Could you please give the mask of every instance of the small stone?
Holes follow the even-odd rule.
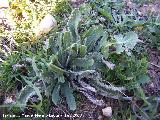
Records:
[[[53,16],[49,14],[45,16],[41,21],[35,33],[36,33],[36,37],[38,37],[39,38],[42,34],[47,33],[53,28],[55,28],[57,26],[57,22]]]
[[[107,117],[111,117],[112,115],[112,108],[111,107],[107,107],[103,109],[102,110],[103,115]]]
[[[0,0],[0,8],[8,8],[9,7],[9,3],[8,0]]]
[[[8,104],[15,103],[15,99],[14,101],[12,97],[7,97],[4,102],[6,104]]]
[[[102,23],[103,22],[106,20],[104,17],[100,17],[99,19]]]
[[[1,18],[0,20],[0,24],[3,24],[3,20]]]
[[[152,88],[154,88],[154,84],[152,82],[149,86]]]
[[[69,0],[72,2],[77,2],[77,0]]]
[[[103,117],[100,115],[98,116],[98,120],[102,120]]]

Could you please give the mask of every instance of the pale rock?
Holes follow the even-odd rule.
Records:
[[[152,88],[156,87],[155,86],[152,82],[149,86]]]
[[[78,2],[78,0],[69,0],[72,2]]]
[[[112,108],[111,107],[107,107],[103,109],[102,110],[103,115],[107,117],[111,117],[112,115]]]
[[[39,24],[37,29],[36,30],[35,34],[37,35],[35,36],[39,38],[42,34],[47,33],[53,28],[55,28],[57,26],[57,22],[53,16],[49,14],[47,15],[43,18]]]
[[[3,20],[1,18],[0,20],[0,24],[3,24]]]
[[[14,102],[16,101],[11,98],[13,97],[7,97],[4,102],[6,104],[16,103]]]
[[[29,17],[26,12],[24,12],[23,10],[22,15],[26,20],[30,18]]]
[[[102,120],[103,118],[100,114],[98,117],[98,120]]]
[[[9,7],[9,3],[8,0],[0,0],[0,8],[8,8]]]
[[[102,58],[102,62],[110,69],[113,70],[115,68],[115,64],[114,64],[111,62],[107,61],[103,59]]]

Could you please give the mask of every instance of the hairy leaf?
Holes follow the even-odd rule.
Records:
[[[85,45],[81,45],[80,48],[80,56],[83,57],[86,55],[87,51],[87,47]]]
[[[40,90],[33,84],[31,83],[33,82],[26,80],[29,78],[23,77],[22,77],[24,80],[28,85],[25,86],[20,92],[17,98],[17,103],[20,104],[27,105],[28,100],[34,95],[37,95],[40,101],[40,105],[39,103],[40,107],[42,103],[42,96]]]
[[[52,101],[56,106],[57,104],[60,99],[60,85],[61,84],[57,83],[54,88],[52,94]]]
[[[69,29],[71,32],[73,39],[74,42],[78,41],[79,39],[80,41],[80,38],[78,34],[78,25],[81,20],[81,14],[79,10],[78,9],[74,9],[71,14],[69,19],[68,24]]]
[[[113,18],[111,14],[106,10],[102,8],[98,8],[98,12],[102,15],[104,16],[111,21]]]
[[[71,110],[75,110],[76,108],[76,103],[75,99],[73,95],[73,92],[72,87],[71,89],[68,85],[68,83],[65,83],[63,86],[63,92],[66,99],[68,105],[70,109]]]
[[[50,63],[48,64],[48,68],[52,71],[56,73],[61,74],[65,73],[66,71],[59,67]]]
[[[90,67],[94,64],[94,60],[86,57],[82,58],[77,58],[73,61],[73,65],[74,65],[81,68],[86,68],[86,69]]]
[[[17,98],[17,101],[21,104],[27,105],[28,100],[34,95],[36,94],[35,90],[30,86],[28,86],[28,85],[24,87],[20,92]]]
[[[64,50],[70,47],[73,41],[72,39],[71,32],[66,31],[65,33],[64,31],[63,40],[63,48]]]
[[[33,69],[35,72],[37,77],[40,76],[39,71],[35,62],[35,57],[33,57],[32,60],[32,65]]]
[[[87,46],[88,52],[89,52],[95,48],[97,42],[101,40],[101,38],[99,37],[103,36],[103,28],[100,24],[100,26],[95,26],[89,29],[83,36],[85,39],[85,45]]]
[[[115,45],[116,49],[116,52],[119,54],[125,51],[126,51],[128,54],[130,49],[131,50],[136,46],[134,45],[138,44],[136,43],[141,41],[138,39],[138,35],[134,32],[128,32],[124,37],[122,34],[116,35],[114,37],[116,41]]]

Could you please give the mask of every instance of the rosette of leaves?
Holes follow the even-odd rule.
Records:
[[[24,105],[26,105],[32,95],[37,95],[41,101],[39,105],[43,104],[42,103],[42,98],[41,94],[45,93],[46,96],[51,97],[54,104],[57,105],[62,97],[65,97],[68,105],[71,110],[76,110],[76,104],[75,99],[73,94],[74,90],[76,90],[82,93],[90,100],[95,104],[101,106],[105,105],[103,101],[99,100],[95,97],[95,94],[105,95],[109,97],[118,97],[122,96],[122,91],[126,89],[122,87],[116,87],[106,82],[105,77],[101,75],[110,68],[104,61],[108,59],[108,55],[110,54],[110,48],[114,47],[116,49],[115,53],[121,54],[132,50],[139,40],[135,32],[128,33],[124,36],[119,34],[120,37],[111,37],[115,40],[112,42],[108,40],[108,32],[104,28],[102,24],[97,25],[93,25],[83,31],[78,32],[81,27],[81,23],[84,17],[79,9],[75,9],[70,16],[67,25],[67,29],[62,32],[56,32],[52,33],[52,36],[48,37],[43,47],[38,47],[34,50],[31,48],[23,53],[24,60],[30,63],[26,65],[28,70],[27,75],[21,75],[20,78],[24,81],[26,86],[21,90],[19,94],[17,99],[17,103]],[[131,45],[130,42],[135,43]],[[136,36],[130,35],[131,33]],[[38,81],[41,81],[40,85]],[[39,46],[38,44],[35,46]],[[29,51],[31,49],[32,52]]]
[[[62,96],[65,97],[68,105],[71,110],[76,110],[76,104],[75,99],[73,93],[74,90],[77,90],[82,93],[90,100],[94,103],[98,105],[103,106],[104,102],[98,99],[93,95],[102,93],[108,96],[108,97],[112,96],[116,96],[118,97],[122,96],[122,91],[125,90],[123,87],[115,87],[103,80],[105,78],[100,74],[107,69],[109,69],[103,61],[108,58],[109,51],[109,47],[113,47],[116,45],[121,45],[121,47],[125,46],[127,49],[132,50],[136,43],[138,38],[135,39],[133,46],[129,45],[130,36],[129,39],[118,41],[118,40],[111,44],[108,40],[108,33],[104,30],[102,25],[95,25],[84,31],[79,34],[78,29],[79,23],[83,20],[81,13],[77,8],[72,13],[67,24],[67,30],[63,32],[57,32],[46,40],[46,46],[42,49],[38,55],[33,55],[35,59],[31,59],[34,72],[33,76],[43,81],[45,86],[43,90],[48,97],[52,96],[51,97],[54,104],[57,106]],[[125,52],[124,49],[120,52]],[[114,48],[118,49],[117,47]]]

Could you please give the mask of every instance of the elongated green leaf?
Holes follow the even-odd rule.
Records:
[[[57,104],[60,99],[60,85],[61,84],[57,83],[53,90],[52,95],[52,101],[56,106]]]
[[[28,85],[27,85],[20,91],[18,96],[17,99],[17,104],[20,104],[27,105],[28,100],[34,95],[37,95],[40,101],[39,105],[41,106],[42,104],[42,98],[40,90],[30,81],[28,81],[26,77],[22,76],[21,76],[23,79]],[[26,106],[22,107],[22,110],[24,107]]]
[[[54,54],[58,52],[58,50],[56,46],[57,44],[56,40],[56,36],[58,36],[56,33],[53,37],[49,38],[49,47],[51,50],[53,54],[54,52]]]
[[[42,96],[40,91],[39,88],[34,85],[31,81],[27,80],[27,77],[23,77],[23,78],[27,84],[33,88],[38,96],[41,102],[42,102]]]
[[[146,101],[146,96],[144,92],[144,91],[140,85],[137,85],[137,92],[136,92],[138,97],[141,97],[144,101],[145,103],[149,104],[147,100]]]
[[[62,47],[62,40],[63,40],[62,38],[63,34],[62,33],[58,33],[57,43],[59,50],[59,51],[62,50],[63,45]]]
[[[53,54],[55,54],[61,50],[62,50],[62,46],[63,48],[62,43],[63,33],[59,32],[57,32],[52,36],[54,37],[49,38],[49,47],[51,50]]]
[[[39,70],[38,69],[35,61],[35,57],[33,57],[32,60],[32,65],[33,69],[35,72],[37,77],[41,75],[39,75]]]
[[[106,10],[102,8],[98,8],[98,12],[105,17],[110,20],[113,20],[113,18],[111,14]]]
[[[66,71],[61,68],[57,66],[52,64],[53,63],[49,63],[48,66],[48,68],[52,71],[56,73],[62,74],[66,72]]]
[[[95,51],[98,51],[109,42],[107,40],[108,36],[108,35],[105,31],[101,39],[98,41],[96,46],[95,47]]]
[[[73,61],[73,65],[74,65],[81,68],[86,68],[86,69],[90,67],[94,64],[94,60],[89,58],[85,58],[87,57],[83,58],[78,58]]]
[[[102,55],[103,53],[104,58],[106,58],[107,59],[109,55],[109,46],[105,47],[102,47],[101,50]]]
[[[86,34],[82,36],[86,39],[85,44],[87,46],[88,52],[89,52],[95,48],[96,47],[96,43],[102,39],[99,37],[103,36],[103,31],[104,33],[103,28],[100,24],[100,26],[95,26],[89,29],[87,33],[86,31]]]
[[[68,85],[68,83],[65,83],[63,87],[63,93],[66,99],[68,106],[70,109],[71,110],[75,110],[76,108],[76,103],[75,99],[73,95],[73,92],[72,87],[71,89]]]
[[[78,34],[78,25],[81,20],[81,14],[79,10],[78,9],[74,9],[72,12],[68,22],[69,31],[70,29],[73,39],[73,41],[76,42],[78,40],[80,40],[80,38]]]
[[[87,47],[85,45],[81,45],[80,48],[80,56],[83,57],[86,55],[87,51]]]
[[[36,93],[34,89],[30,86],[29,87],[28,85],[24,87],[19,93],[18,98],[17,96],[17,100],[20,104],[24,104],[26,106],[29,99],[34,95],[36,95]]]
[[[63,40],[63,48],[64,50],[70,47],[73,41],[72,39],[71,32],[66,31],[65,33],[64,31]]]

